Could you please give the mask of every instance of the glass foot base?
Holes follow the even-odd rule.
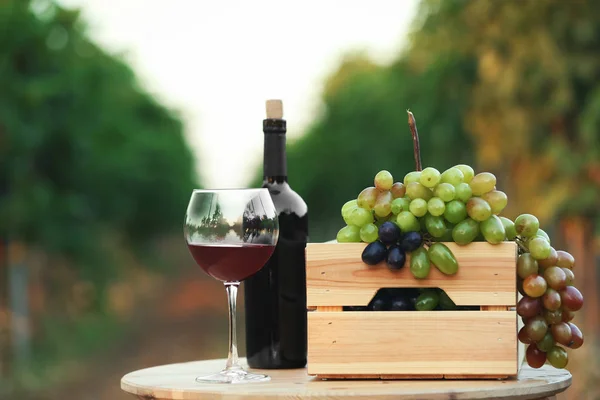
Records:
[[[251,373],[240,368],[241,369],[223,370],[221,372],[209,375],[196,377],[196,381],[200,383],[236,384],[243,383],[263,382],[268,381],[271,379],[269,375]]]

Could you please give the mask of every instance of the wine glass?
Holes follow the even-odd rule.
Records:
[[[277,214],[268,189],[253,189],[194,190],[189,202],[185,218],[184,232],[189,251],[198,265],[209,275],[224,283],[229,303],[229,350],[227,362],[224,369],[211,375],[196,377],[197,382],[210,383],[238,383],[267,381],[271,378],[267,375],[250,373],[239,364],[237,348],[236,329],[236,300],[238,287],[241,281],[258,272],[270,258],[278,241],[279,229]]]

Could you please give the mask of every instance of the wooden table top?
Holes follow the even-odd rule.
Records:
[[[238,384],[200,384],[195,381],[196,376],[209,374],[221,370],[225,364],[225,359],[220,359],[167,365],[139,370],[125,375],[121,381],[121,389],[144,400],[197,400],[246,399],[251,400],[274,399],[330,399],[375,400],[384,399],[388,400],[489,399],[544,399],[566,390],[571,384],[571,374],[566,370],[557,370],[547,365],[537,370],[523,365],[518,378],[513,380],[400,380],[391,381],[371,380],[320,380],[306,374],[306,369],[282,370],[262,370],[271,377],[271,381],[262,383]]]

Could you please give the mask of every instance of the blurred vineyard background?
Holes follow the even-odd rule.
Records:
[[[0,335],[0,399],[127,399],[117,385],[123,373],[157,364],[225,356],[226,305],[221,286],[194,269],[181,236],[181,220],[191,188],[203,186],[194,172],[196,160],[186,141],[184,118],[162,105],[145,90],[127,64],[90,41],[78,12],[52,4],[42,9],[29,0],[0,1]],[[300,138],[289,143],[290,182],[309,204],[311,242],[332,239],[343,223],[338,211],[344,202],[356,196],[380,168],[390,170],[398,180],[415,167],[405,109],[413,111],[419,127],[424,164],[442,170],[460,162],[494,173],[510,201],[505,215],[513,218],[524,211],[536,214],[556,247],[570,251],[576,257],[576,282],[587,302],[575,320],[587,337],[583,349],[570,353],[574,384],[562,399],[600,399],[600,318],[598,290],[600,283],[600,5],[599,1],[502,1],[425,0],[421,3],[407,44],[389,65],[379,65],[360,53],[350,53],[324,84],[323,108]],[[260,170],[248,185],[259,184]]]

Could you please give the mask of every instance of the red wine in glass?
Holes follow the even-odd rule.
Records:
[[[270,258],[277,244],[279,235],[279,225],[276,209],[268,189],[245,189],[193,190],[186,212],[184,224],[184,237],[189,250],[196,263],[211,277],[222,282],[226,289],[229,313],[229,350],[225,368],[220,371],[196,377],[198,383],[221,384],[264,382],[271,378],[267,375],[245,370],[238,358],[236,328],[236,300],[238,287],[242,281],[258,272]]]
[[[276,247],[272,245],[256,244],[230,245],[211,244],[206,245],[202,244],[188,244],[188,248],[196,263],[208,274],[219,281],[230,282],[241,281],[253,275],[261,269],[269,259]]]

